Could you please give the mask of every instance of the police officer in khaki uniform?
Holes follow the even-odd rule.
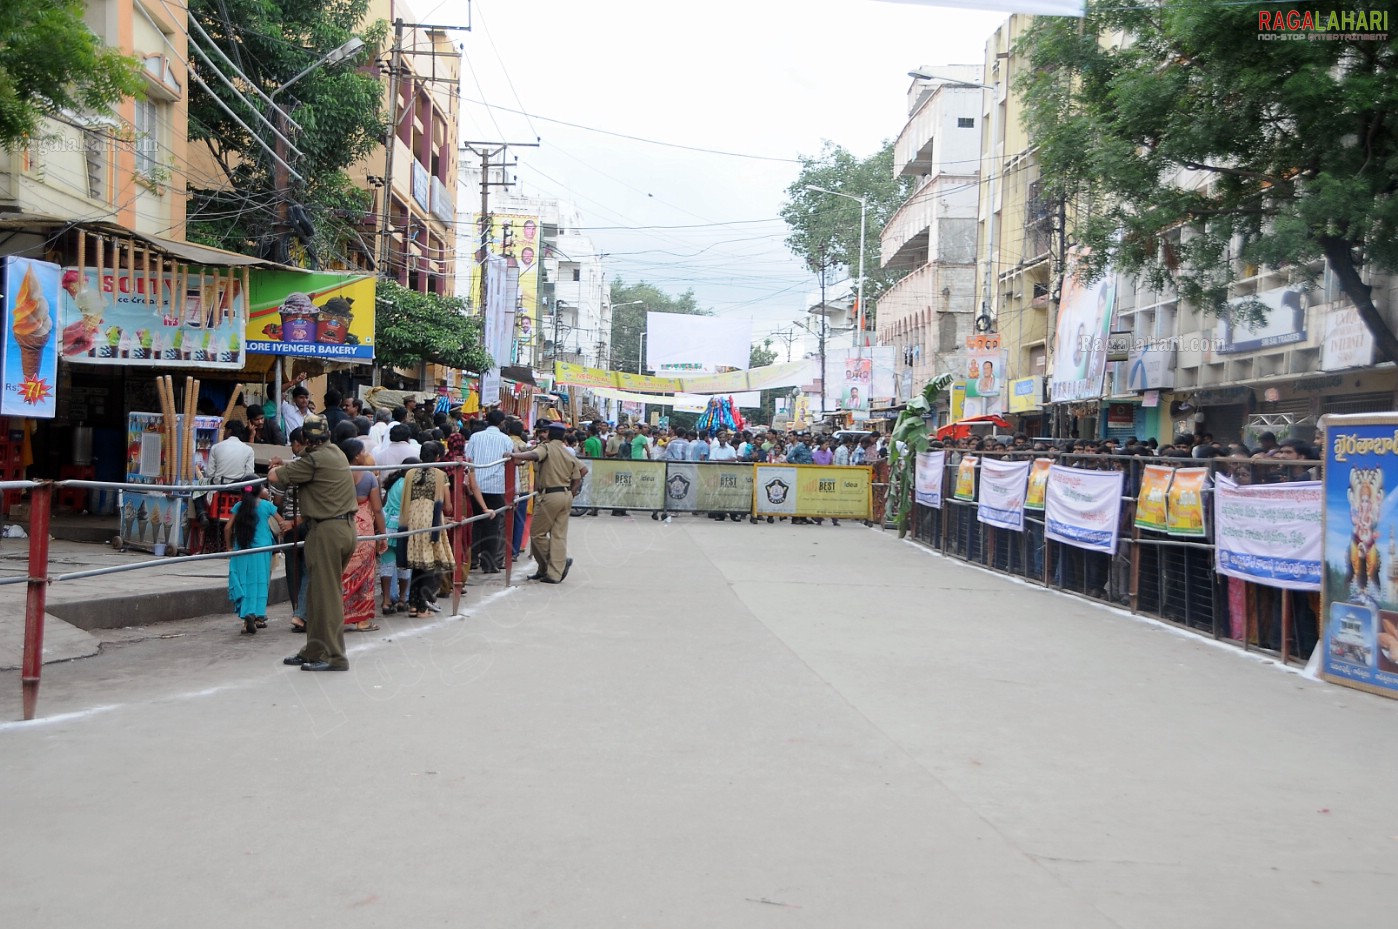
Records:
[[[307,642],[298,654],[285,659],[283,664],[300,666],[303,671],[348,671],[343,632],[344,618],[342,577],[356,543],[354,516],[357,505],[353,476],[343,452],[329,441],[330,431],[325,416],[308,414],[301,428],[306,451],[291,464],[274,457],[267,477],[275,487],[297,486],[299,510],[309,527],[303,551],[309,583],[306,619]]]
[[[564,423],[542,421],[536,424],[536,434],[543,440],[534,450],[512,453],[513,460],[538,462],[534,485],[540,496],[536,497],[531,533],[531,552],[537,564],[537,572],[528,579],[559,584],[569,573],[573,560],[567,556],[567,527],[573,499],[579,491],[583,477],[587,472],[563,441],[567,428]]]

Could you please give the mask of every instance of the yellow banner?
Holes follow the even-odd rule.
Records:
[[[1167,496],[1174,470],[1166,466],[1146,466],[1143,471],[1141,486],[1136,507],[1135,524],[1138,528],[1159,531],[1167,531]]]
[[[855,466],[775,465],[756,465],[755,469],[753,514],[760,516],[825,517],[840,519],[870,519],[872,512],[872,469]]]
[[[615,386],[620,389],[648,393],[672,393],[680,390],[680,379],[647,375],[627,372],[612,372],[615,379]]]
[[[598,388],[612,388],[616,386],[613,372],[564,362],[555,362],[554,370],[557,383],[572,386]]]
[[[953,496],[957,500],[970,502],[974,501],[975,477],[977,458],[968,455],[963,457],[958,467]]]
[[[575,505],[606,508],[658,510],[664,508],[664,482],[666,469],[665,462],[621,459],[588,459],[582,462],[589,470]]]
[[[1028,484],[1025,508],[1031,510],[1045,510],[1046,489],[1052,463],[1052,459],[1044,458],[1036,458],[1032,464]]]
[[[489,246],[490,252],[513,261],[519,270],[518,295],[514,309],[515,317],[514,348],[511,359],[495,359],[498,365],[509,365],[521,359],[521,350],[527,350],[537,342],[539,264],[544,256],[540,238],[540,224],[537,215],[492,213]],[[460,228],[459,235],[471,238],[472,271],[468,303],[479,311],[479,302],[482,265],[474,259],[481,239],[480,214],[473,214],[471,228]]]
[[[1166,529],[1170,534],[1183,536],[1200,537],[1205,535],[1203,503],[1203,491],[1208,472],[1206,468],[1176,470],[1167,495],[1168,501],[1166,520]]]

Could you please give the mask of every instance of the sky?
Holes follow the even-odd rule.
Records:
[[[461,124],[466,141],[541,142],[539,149],[518,148],[518,194],[573,200],[584,214],[584,229],[605,256],[608,280],[647,281],[674,295],[692,288],[700,305],[722,316],[750,316],[757,338],[805,317],[817,281],[782,244],[788,230],[778,216],[788,187],[800,173],[799,157],[818,155],[827,139],[865,158],[898,134],[905,122],[910,69],[983,61],[985,42],[1006,15],[868,0],[716,0],[700,4],[657,0],[472,0],[472,31],[457,34],[464,49]],[[463,0],[413,0],[411,13],[419,22],[462,24],[469,16]],[[850,222],[858,223],[858,204],[849,203]]]

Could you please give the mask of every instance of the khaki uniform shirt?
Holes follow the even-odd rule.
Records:
[[[357,500],[353,477],[344,454],[334,445],[327,443],[310,449],[301,457],[277,468],[277,479],[273,485],[280,487],[294,485],[298,487],[298,509],[301,514],[310,520],[321,520],[343,516],[357,511]]]
[[[552,487],[570,487],[573,480],[581,480],[582,475],[581,466],[576,457],[568,452],[566,444],[558,440],[550,440],[534,449],[540,459],[537,463],[537,485],[541,490]]]

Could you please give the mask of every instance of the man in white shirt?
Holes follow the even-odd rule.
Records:
[[[506,417],[503,411],[495,409],[486,414],[487,428],[472,435],[467,442],[466,459],[479,465],[489,465],[475,472],[476,481],[487,506],[497,510],[506,504],[505,469],[502,459],[514,454],[514,443],[500,428]],[[497,573],[503,569],[504,548],[498,520],[487,520],[476,524],[473,545],[476,560],[482,573]]]
[[[371,453],[377,465],[383,466],[387,469],[395,468],[402,464],[408,457],[417,457],[418,450],[410,440],[410,428],[405,424],[398,423],[392,426],[387,435],[388,442],[374,448]]]
[[[217,485],[231,484],[255,473],[255,459],[253,449],[246,442],[249,427],[239,420],[230,420],[224,427],[224,439],[212,446],[209,452],[209,462],[206,476],[210,484]]]
[[[284,423],[284,431],[289,434],[292,430],[303,427],[305,417],[310,411],[309,391],[303,384],[297,383],[290,391],[290,402],[284,399],[281,404],[281,412]]]
[[[718,445],[712,449],[710,456],[710,460],[714,462],[729,462],[737,460],[737,451],[730,443],[728,433],[720,433],[718,437]]]
[[[371,447],[376,447],[385,443],[390,429],[393,424],[391,413],[387,408],[379,407],[375,413],[375,422],[370,428],[368,439]]]

